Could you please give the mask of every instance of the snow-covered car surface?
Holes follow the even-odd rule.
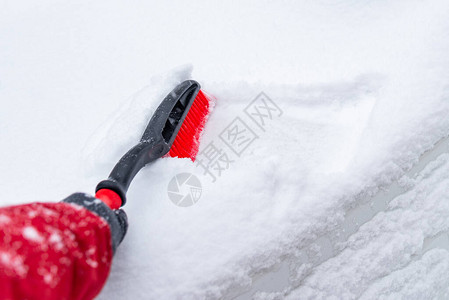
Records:
[[[202,137],[198,160],[164,158],[145,168],[132,183],[125,208],[130,220],[129,232],[116,254],[110,278],[99,299],[444,299],[449,298],[449,138],[449,3],[445,1],[324,1],[172,2],[107,1],[94,3],[46,1],[24,3],[0,1],[0,170],[0,205],[39,201],[58,201],[74,191],[92,192],[97,182],[105,177],[122,154],[137,140],[156,106],[175,84],[190,77],[200,82],[206,92],[214,97],[214,106]],[[195,189],[195,203],[187,208],[174,204],[170,197],[171,181],[182,173],[195,176],[202,186]],[[213,149],[217,160],[208,162]]]

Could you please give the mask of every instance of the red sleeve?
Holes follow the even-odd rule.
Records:
[[[108,223],[95,214],[82,207],[65,203],[35,203],[24,205],[0,208],[0,299],[14,299],[79,300],[92,299],[99,293],[105,282],[110,270],[112,256],[111,235]]]

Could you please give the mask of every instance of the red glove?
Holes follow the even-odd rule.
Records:
[[[112,211],[99,200],[84,194],[74,194],[60,203],[36,203],[0,208],[0,299],[17,299],[76,300],[93,299],[100,291],[104,285],[109,274],[113,252],[125,235],[127,227],[126,216],[123,211]]]

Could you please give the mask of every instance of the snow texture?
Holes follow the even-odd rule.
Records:
[[[92,3],[47,1],[24,3],[0,1],[0,133],[1,205],[41,200],[56,201],[75,191],[91,192],[99,180],[104,179],[120,156],[136,143],[160,100],[180,81],[193,78],[217,101],[203,134],[200,152],[215,146],[229,157],[230,165],[214,178],[198,164],[186,159],[162,159],[145,168],[132,183],[125,208],[130,221],[129,233],[115,255],[111,276],[99,299],[445,299],[449,298],[449,206],[449,117],[449,3],[445,1],[319,1],[260,1],[226,2],[212,1],[163,3],[109,1]],[[171,202],[166,189],[171,179],[179,173],[194,173],[202,184],[200,201],[189,207],[178,207]],[[240,123],[253,133],[249,147],[233,149],[226,144],[227,130]],[[251,112],[260,102],[271,105],[263,124]],[[9,221],[0,215],[0,225]]]

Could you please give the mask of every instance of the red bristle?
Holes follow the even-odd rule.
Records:
[[[190,158],[194,162],[198,152],[200,135],[205,125],[209,111],[209,100],[201,90],[200,90],[193,103],[178,133],[168,154],[171,157]]]

